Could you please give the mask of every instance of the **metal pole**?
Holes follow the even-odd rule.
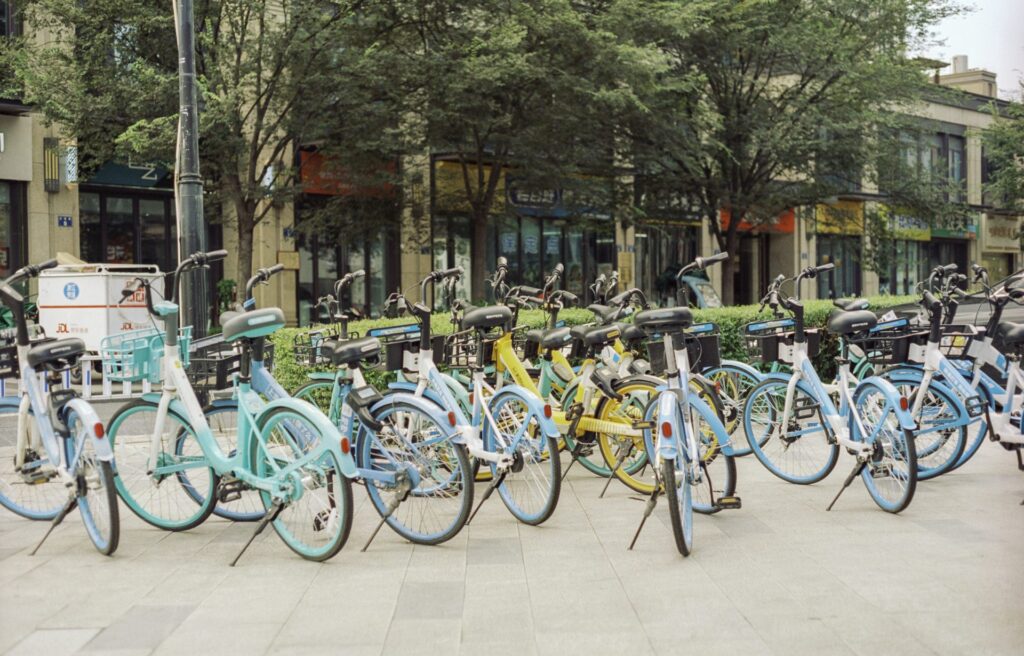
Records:
[[[176,207],[180,258],[184,258],[193,253],[207,250],[206,229],[203,211],[203,186],[199,163],[198,109],[195,64],[195,42],[193,8],[193,0],[175,0],[177,44],[179,59],[179,87],[180,105],[176,170]],[[181,294],[183,325],[192,325],[195,338],[206,335],[209,320],[207,274],[206,269],[196,269],[183,275]]]

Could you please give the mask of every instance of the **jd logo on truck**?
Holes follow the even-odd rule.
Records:
[[[61,334],[68,334],[69,332],[68,327],[66,323],[58,323],[56,333]]]

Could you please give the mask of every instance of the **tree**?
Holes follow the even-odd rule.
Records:
[[[993,113],[997,119],[983,134],[985,153],[989,169],[989,178],[985,189],[986,195],[995,200],[996,209],[1023,212],[1024,208],[1024,100],[1012,103],[1002,111],[993,105]],[[1024,81],[1020,88],[1024,93]]]
[[[634,165],[644,174],[671,181],[709,221],[719,249],[736,254],[744,226],[761,226],[785,209],[816,204],[873,177],[878,151],[898,146],[886,135],[907,122],[906,115],[929,86],[919,64],[905,55],[925,42],[931,25],[957,8],[944,0],[779,0],[772,2],[736,2],[732,0],[705,0],[693,3],[668,1],[651,3],[647,12],[635,13],[632,1],[609,13],[620,37],[651,50],[658,65],[646,76],[630,81],[646,110],[623,118],[623,132],[632,141]],[[723,297],[726,304],[733,302],[735,265],[732,258],[723,263]]]
[[[378,91],[370,94],[394,104],[396,116],[402,116],[402,128],[392,135],[403,144],[392,148],[409,153],[434,153],[458,164],[461,180],[455,201],[466,208],[472,228],[472,297],[484,298],[485,258],[488,220],[495,210],[505,172],[514,169],[518,184],[546,189],[572,188],[576,196],[590,196],[590,203],[576,202],[579,206],[610,202],[611,140],[595,117],[617,103],[626,101],[614,87],[616,76],[606,74],[616,44],[609,34],[595,28],[591,13],[600,7],[563,0],[512,2],[505,0],[395,0],[368,3],[363,14],[370,22],[395,26],[366,48],[372,54],[374,73],[364,79]]]
[[[358,16],[359,0],[316,3],[299,0],[205,0],[196,3],[197,66],[200,88],[200,146],[203,175],[209,183],[208,215],[219,207],[234,225],[238,244],[237,280],[244,281],[251,275],[254,230],[276,204],[294,195],[292,156],[295,145],[330,135],[358,134],[376,114],[360,110],[366,100],[349,93],[346,84],[352,58],[359,54],[345,49],[346,39],[367,29]],[[177,116],[177,64],[171,3],[160,0],[31,0],[26,6],[28,24],[55,37],[45,42],[24,38],[8,56],[27,101],[36,105],[50,121],[58,121],[79,140],[85,170],[116,156],[172,163]]]

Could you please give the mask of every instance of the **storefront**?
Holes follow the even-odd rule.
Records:
[[[739,227],[740,237],[737,252],[731,254],[734,264],[734,304],[755,304],[762,298],[769,280],[780,273],[792,275],[795,246],[796,226],[795,210],[787,209],[769,219],[752,223],[743,220]],[[728,230],[731,220],[728,210],[720,210],[720,222],[723,230]]]
[[[906,295],[915,293],[915,287],[918,281],[926,278],[930,256],[931,227],[927,221],[906,214],[894,213],[890,218],[890,229],[893,238],[887,254],[888,266],[886,270],[879,272],[880,292],[896,295]]]
[[[32,126],[30,117],[0,114],[0,276],[6,276],[27,262],[27,190],[32,178]]]
[[[831,274],[817,277],[817,298],[847,298],[861,296],[863,287],[861,259],[862,255],[864,226],[864,206],[862,201],[840,200],[832,204],[816,206],[816,235],[817,265],[832,263],[835,267]]]
[[[634,202],[643,212],[646,218],[636,224],[634,232],[635,278],[637,287],[644,291],[651,302],[663,307],[676,305],[676,277],[680,269],[701,254],[701,221],[699,211],[688,203],[685,197],[678,193],[670,181],[665,183],[653,178],[638,176],[634,183]]]
[[[583,297],[585,290],[597,275],[612,271],[616,257],[614,224],[610,216],[589,212],[584,216],[571,212],[563,190],[529,187],[513,175],[505,172],[498,184],[486,235],[485,270],[494,271],[499,255],[508,260],[510,282],[538,286],[557,263],[564,264],[563,288]],[[433,183],[432,257],[434,269],[462,266],[466,273],[461,290],[467,296],[471,288],[472,252],[472,227],[466,201],[461,165],[456,162],[434,160]]]
[[[87,262],[119,264],[157,264],[162,271],[172,271],[178,262],[177,228],[173,194],[173,175],[167,170],[158,166],[123,164],[109,162],[101,167],[87,182],[82,184],[79,192],[80,258]]]
[[[1021,235],[1021,220],[1015,216],[986,213],[981,217],[980,240],[982,265],[988,270],[990,279],[993,282],[1004,278],[1018,270],[1024,265],[1021,261],[1021,255],[1024,245]]]
[[[400,254],[398,235],[397,207],[393,200],[395,190],[390,185],[353,189],[341,167],[331,167],[319,153],[301,149],[299,156],[303,193],[295,205],[297,230],[296,239],[300,262],[296,303],[300,325],[327,320],[325,308],[316,308],[317,299],[333,293],[334,283],[347,273],[361,269],[366,273],[363,278],[356,280],[341,299],[343,304],[354,308],[368,316],[379,316],[387,295],[398,287]],[[338,215],[339,221],[330,220]]]

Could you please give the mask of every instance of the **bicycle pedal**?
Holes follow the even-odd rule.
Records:
[[[740,509],[742,506],[741,498],[737,496],[721,496],[716,499],[714,505],[715,508],[724,510],[731,509]]]
[[[241,481],[235,480],[231,481],[222,482],[218,489],[218,502],[225,503],[235,501],[240,499],[243,491],[246,489],[245,484]]]
[[[31,465],[26,465],[20,468],[18,472],[23,482],[28,485],[40,485],[45,483],[52,479],[56,474],[55,470],[44,468],[42,463],[38,462]]]

